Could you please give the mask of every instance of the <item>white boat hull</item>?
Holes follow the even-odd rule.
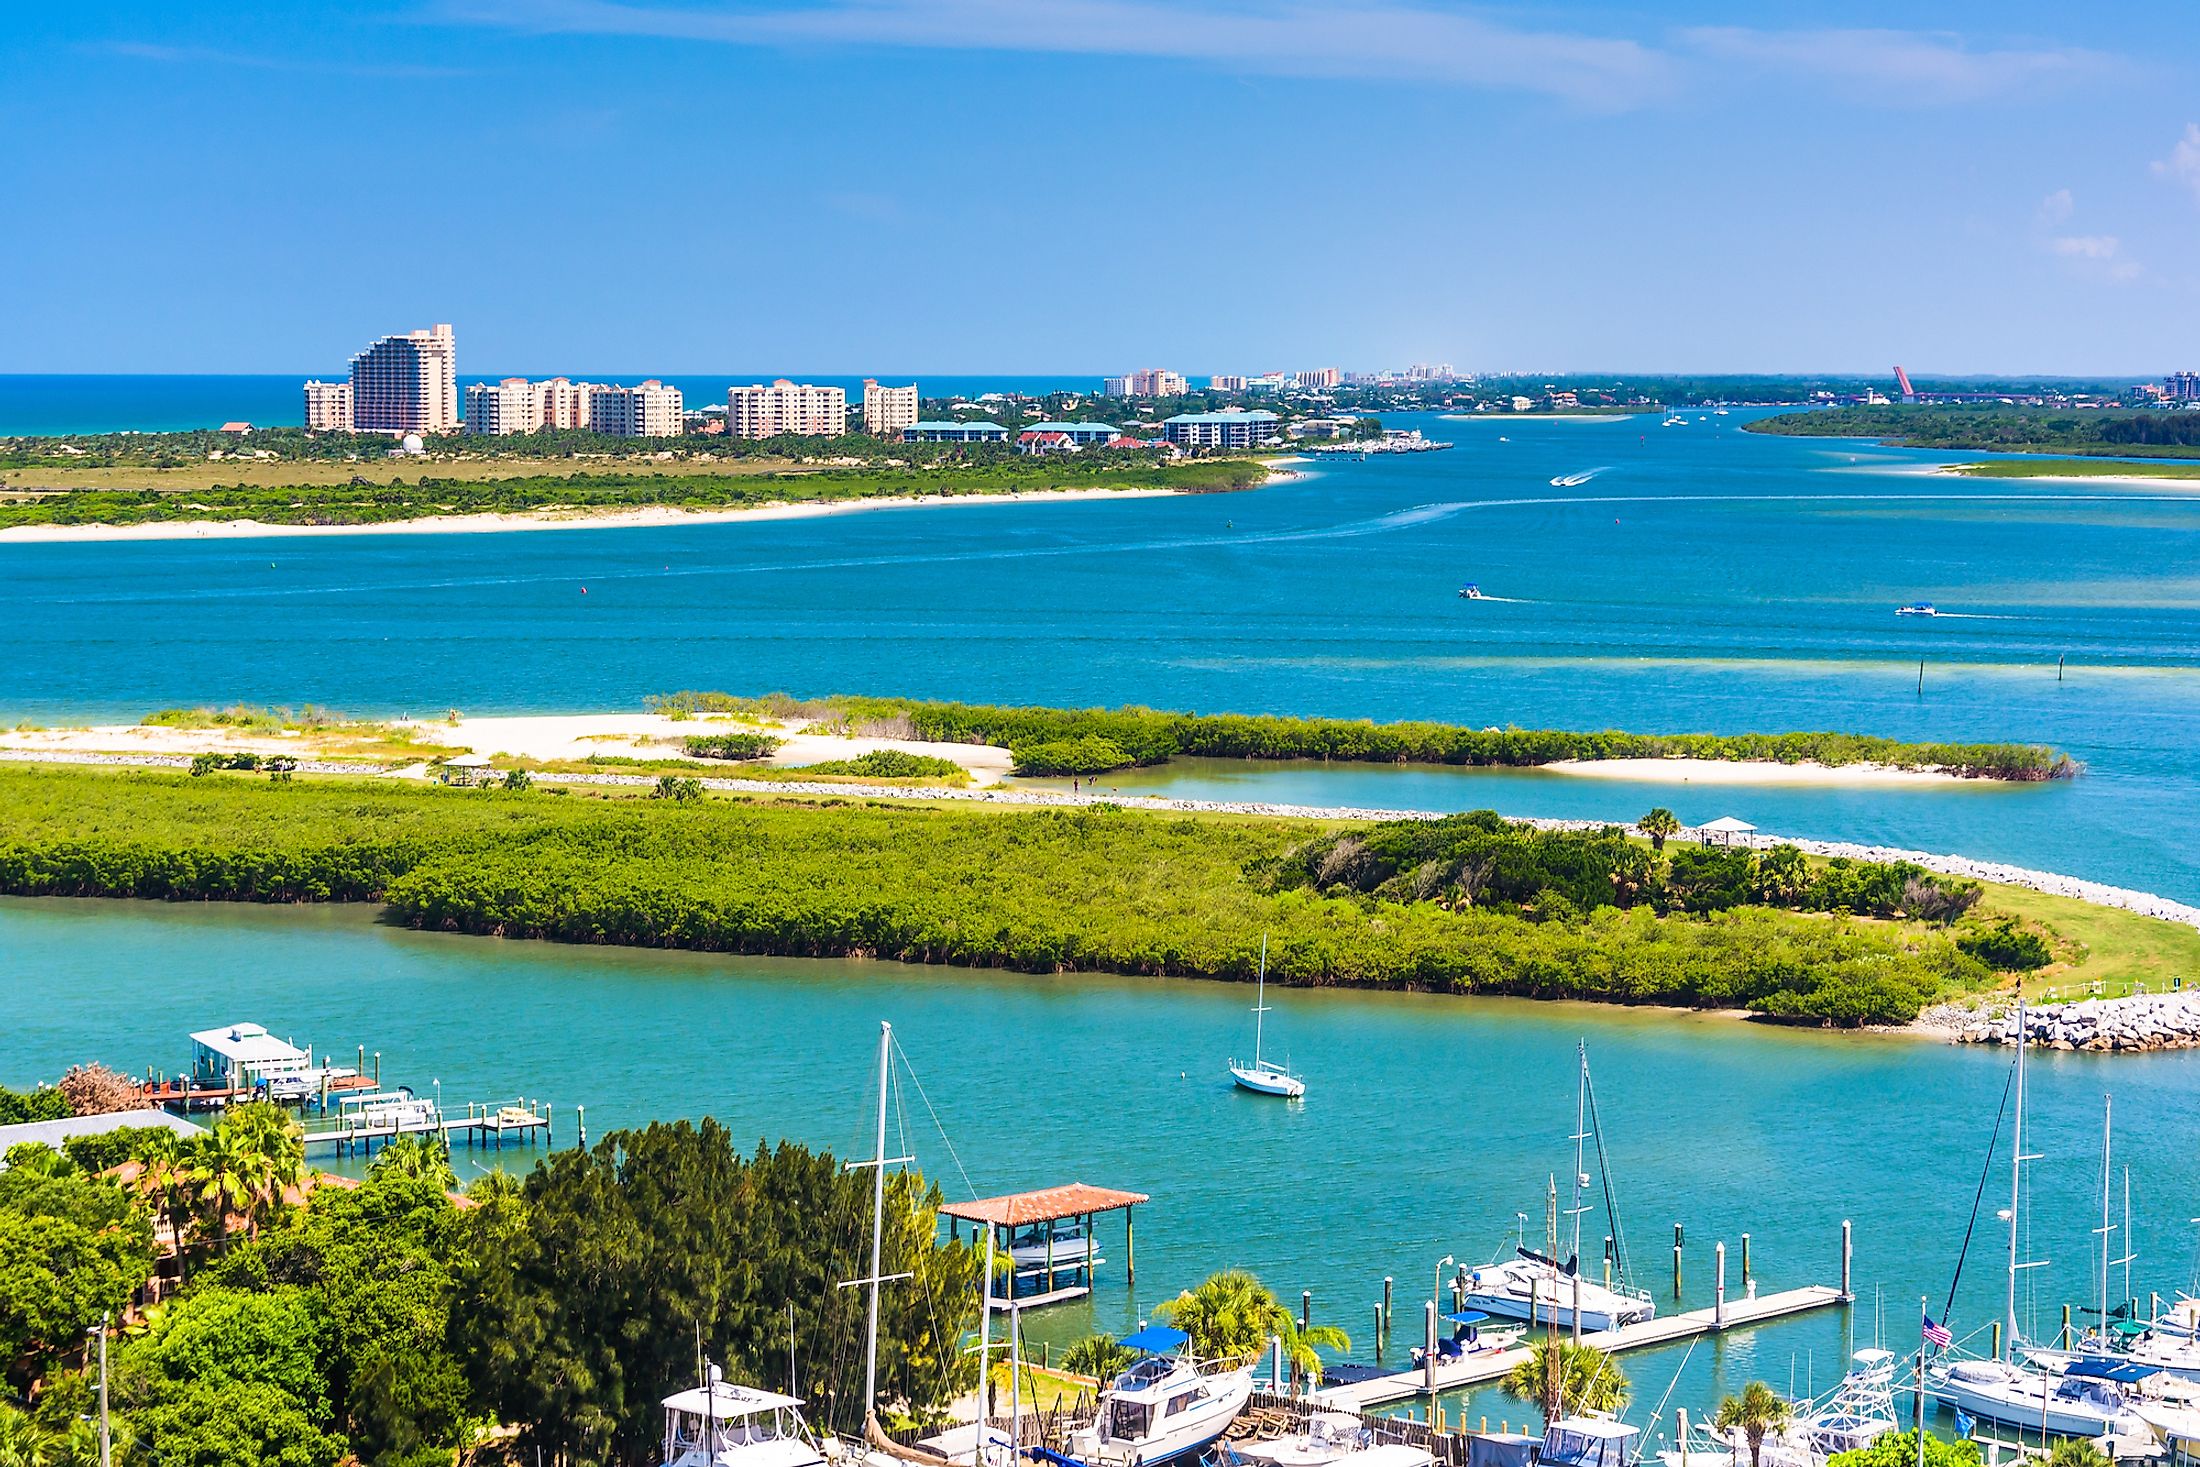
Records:
[[[2143,1434],[2148,1428],[2131,1412],[2119,1406],[2059,1398],[2052,1378],[2028,1372],[2013,1372],[2008,1378],[1991,1380],[1967,1379],[1946,1369],[1928,1380],[1927,1394],[1940,1403],[1958,1408],[1976,1419],[2020,1431],[2056,1436],[2097,1438],[2107,1435]]]
[[[1656,1308],[1650,1300],[1618,1293],[1586,1279],[1576,1279],[1546,1265],[1522,1259],[1491,1265],[1472,1272],[1463,1307],[1498,1317],[1571,1328],[1575,1319],[1575,1304],[1578,1299],[1582,1331],[1598,1332],[1654,1318]]]
[[[1250,1367],[1206,1377],[1209,1394],[1163,1424],[1160,1429],[1136,1440],[1111,1440],[1103,1435],[1097,1423],[1073,1433],[1069,1439],[1070,1454],[1091,1467],[1160,1467],[1191,1455],[1219,1440],[1248,1403],[1254,1387]]]
[[[1292,1076],[1269,1070],[1232,1066],[1230,1071],[1236,1084],[1241,1088],[1252,1092],[1294,1099],[1303,1097],[1306,1087],[1304,1081]]]

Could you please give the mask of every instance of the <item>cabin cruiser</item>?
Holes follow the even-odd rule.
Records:
[[[662,1461],[665,1467],[823,1467],[827,1459],[803,1419],[801,1399],[725,1382],[717,1365],[709,1366],[705,1384],[664,1398],[665,1424]]]
[[[1521,1246],[1515,1258],[1489,1264],[1469,1272],[1463,1301],[1466,1308],[1499,1317],[1572,1328],[1578,1303],[1581,1330],[1595,1332],[1646,1321],[1655,1316],[1655,1304],[1647,1292],[1622,1286],[1611,1287],[1579,1276],[1578,1259],[1564,1262]]]
[[[1865,1449],[1887,1432],[1897,1429],[1892,1390],[1897,1357],[1885,1349],[1869,1348],[1856,1351],[1853,1367],[1821,1403],[1797,1403],[1784,1429],[1763,1439],[1757,1467],[1824,1467],[1832,1456]],[[1730,1467],[1749,1458],[1746,1440],[1738,1430],[1722,1432],[1708,1422],[1698,1422],[1683,1440],[1657,1454],[1665,1467]]]
[[[2074,1362],[2059,1378],[2003,1360],[1962,1360],[1940,1363],[1927,1370],[1925,1390],[1930,1397],[1979,1419],[2018,1430],[2038,1431],[2050,1436],[2094,1438],[2148,1436],[2151,1431],[2133,1407],[2137,1384],[2157,1372],[2151,1367],[2086,1361]]]
[[[1923,617],[1934,617],[1939,614],[1935,606],[1928,602],[1918,602],[1897,607],[1894,613],[1898,616]]]
[[[1639,1433],[1637,1428],[1603,1416],[1566,1417],[1550,1424],[1545,1431],[1539,1461],[1547,1467],[1629,1467],[1634,1457],[1632,1442]]]
[[[1221,1437],[1250,1400],[1253,1388],[1251,1362],[1202,1362],[1185,1353],[1190,1337],[1181,1331],[1153,1325],[1120,1341],[1142,1356],[1101,1391],[1094,1420],[1069,1434],[1067,1454],[1088,1467],[1155,1467],[1193,1455]]]
[[[1524,1332],[1516,1327],[1485,1331],[1479,1327],[1492,1317],[1479,1311],[1461,1311],[1444,1316],[1444,1322],[1454,1325],[1453,1334],[1436,1342],[1436,1364],[1443,1366],[1483,1356],[1503,1353],[1518,1346]],[[1412,1364],[1417,1369],[1425,1367],[1427,1350],[1417,1345],[1411,1351]]]
[[[1315,1412],[1298,1433],[1270,1439],[1235,1443],[1229,1448],[1231,1456],[1248,1467],[1431,1467],[1434,1458],[1426,1448],[1377,1441],[1374,1432],[1355,1414],[1339,1412]]]
[[[1097,1243],[1077,1221],[1063,1220],[1050,1224],[1038,1224],[1012,1233],[1007,1250],[1018,1272],[1052,1269],[1057,1272],[1069,1271],[1100,1262]]]

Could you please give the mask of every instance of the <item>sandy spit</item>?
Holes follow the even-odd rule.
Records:
[[[733,510],[697,510],[660,506],[604,512],[569,510],[437,516],[379,524],[315,526],[271,524],[249,520],[164,522],[132,525],[29,525],[0,529],[0,543],[32,543],[205,540],[371,535],[486,533],[491,532],[665,527],[814,518],[867,511],[1174,496],[1184,491],[1154,488],[1096,488],[1019,493],[867,498],[826,503],[773,503]]]

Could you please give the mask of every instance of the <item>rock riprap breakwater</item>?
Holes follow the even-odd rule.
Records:
[[[2041,1048],[2102,1052],[2146,1051],[2200,1047],[2200,996],[2181,994],[2140,994],[2114,999],[2092,999],[2027,1008],[2023,1015],[2023,1033],[2028,1043]],[[1956,1043],[2016,1044],[2019,1019],[2014,1008],[1990,1014],[1941,1015]]]

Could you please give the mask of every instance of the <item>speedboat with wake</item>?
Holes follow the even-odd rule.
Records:
[[[1483,600],[1488,599],[1476,583],[1469,583],[1459,590],[1458,595],[1461,599],[1476,600]]]
[[[1918,602],[1900,606],[1895,609],[1895,615],[1905,617],[1934,617],[1939,615],[1935,606],[1929,602]]]
[[[1195,1359],[1187,1351],[1189,1336],[1181,1330],[1151,1325],[1119,1342],[1142,1356],[1101,1391],[1094,1420],[1068,1434],[1066,1454],[1087,1467],[1155,1467],[1194,1455],[1220,1438],[1249,1402],[1254,1387],[1250,1360],[1208,1362]]]

